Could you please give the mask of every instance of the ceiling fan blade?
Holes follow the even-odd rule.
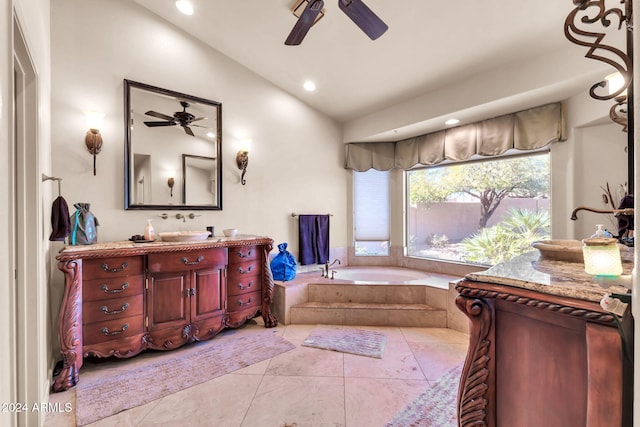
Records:
[[[379,17],[360,0],[338,0],[339,7],[370,39],[375,40],[385,33],[388,27]]]
[[[175,119],[174,117],[161,113],[154,111],[147,111],[145,114],[150,116],[167,120],[172,121],[176,120]]]
[[[156,121],[152,122],[148,121],[145,121],[144,124],[149,127],[169,126],[173,126],[177,124],[176,123],[172,121]]]
[[[197,117],[199,118],[195,118],[190,121],[192,122],[201,120],[205,120],[208,118],[206,117]]]
[[[213,128],[201,125],[195,124],[191,124],[188,126],[193,127],[199,127],[205,129],[214,130]]]
[[[324,6],[324,0],[309,0],[309,4],[302,13],[285,41],[285,45],[300,45],[310,28],[314,23]]]
[[[188,135],[194,136],[194,134],[192,130],[188,126],[184,125],[182,126],[185,131]]]

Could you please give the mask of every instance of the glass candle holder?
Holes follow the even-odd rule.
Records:
[[[583,250],[585,270],[588,274],[598,276],[617,276],[621,275],[623,271],[621,262],[620,251],[616,239],[610,238],[592,238],[583,240]]]

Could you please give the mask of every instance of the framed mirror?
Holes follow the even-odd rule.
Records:
[[[157,210],[161,209],[222,210],[221,113],[221,103],[124,79],[124,85],[126,142],[125,147],[125,209],[140,209]]]

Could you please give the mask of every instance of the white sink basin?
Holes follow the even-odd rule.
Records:
[[[540,252],[542,258],[547,259],[560,261],[581,263],[584,262],[582,247],[582,242],[578,240],[569,240],[554,239],[550,240],[543,240],[532,243],[532,246]]]
[[[209,231],[179,231],[175,232],[162,232],[158,234],[162,241],[171,242],[181,242],[202,241],[207,239],[209,235]]]

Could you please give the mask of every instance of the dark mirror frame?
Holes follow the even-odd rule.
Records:
[[[218,102],[157,87],[125,79],[124,84],[125,155],[124,164],[124,202],[126,210],[222,210],[222,163],[221,159],[222,147],[222,104]],[[217,113],[216,122],[216,153],[215,157],[217,169],[216,190],[216,199],[209,205],[165,204],[137,204],[133,203],[131,168],[133,142],[131,128],[132,118],[131,89],[139,89],[160,95],[172,97],[192,103],[198,103],[214,107]],[[188,147],[180,151],[181,153],[188,152]]]

